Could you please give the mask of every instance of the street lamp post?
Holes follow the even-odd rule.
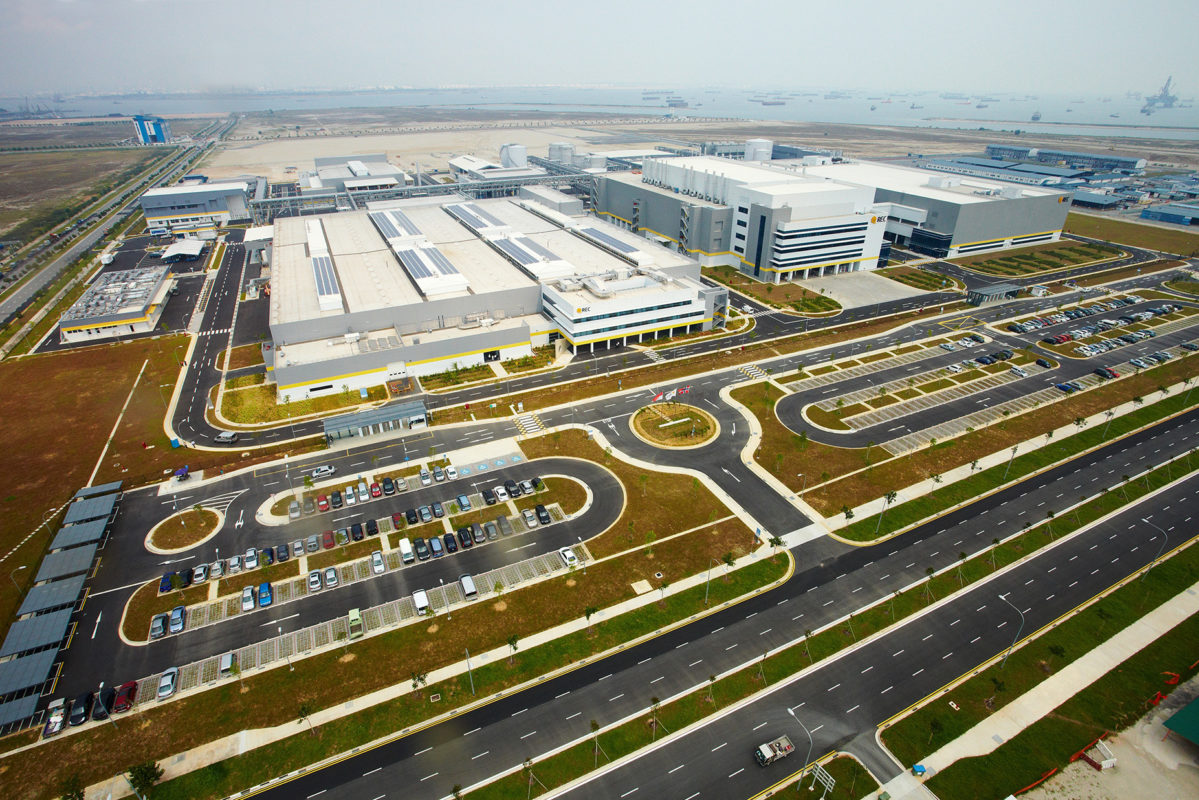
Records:
[[[15,573],[21,570],[26,569],[27,565],[21,565],[10,572],[10,579],[18,593],[20,592],[20,588],[15,579]]]
[[[1005,594],[1000,594],[997,596],[1015,610],[1016,610],[1020,618],[1020,624],[1011,646],[1010,645],[1001,663],[1001,670],[1003,669],[1010,654],[1021,634],[1024,622],[1024,614],[1009,600]]]
[[[1011,454],[1006,468],[1004,474],[1004,481],[1006,478],[1018,449],[1018,446],[1013,446],[1010,451]]]
[[[712,565],[720,563],[714,558],[710,558],[710,562],[708,566],[705,587],[705,606],[707,606],[709,601],[710,575]]]
[[[1154,567],[1164,551],[1167,538],[1167,534],[1165,530],[1143,517],[1141,521],[1159,531],[1162,535],[1162,543],[1157,553],[1147,569],[1142,574],[1140,579],[1142,582],[1151,568]]]
[[[790,707],[785,710],[801,727],[805,732],[809,739],[809,748],[803,765],[801,769],[800,779],[798,783],[801,783],[809,763],[811,754],[813,747],[813,739],[810,732],[802,722],[798,718],[794,712],[793,708]]]
[[[806,473],[797,473],[797,477],[801,477],[803,480],[802,486],[800,492],[800,497],[802,500],[802,496],[806,490]]]

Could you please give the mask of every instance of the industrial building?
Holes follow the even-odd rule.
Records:
[[[1146,219],[1184,225],[1194,225],[1199,224],[1199,205],[1191,204],[1176,203],[1148,207],[1141,211],[1140,217]]]
[[[266,357],[281,402],[350,391],[426,375],[529,355],[535,347],[561,341],[559,348],[575,352],[707,329],[722,324],[727,310],[727,290],[702,285],[696,261],[579,213],[570,196],[547,196],[473,201],[462,198],[419,198],[371,203],[366,210],[305,217],[280,217],[274,221],[269,322],[273,340]]]
[[[136,115],[133,119],[135,134],[138,143],[144,145],[165,144],[170,142],[172,138],[169,122],[161,117],[151,117]]]
[[[165,305],[171,283],[168,277],[169,267],[157,266],[100,273],[74,304],[61,315],[59,323],[60,340],[65,343],[84,342],[153,331]]]
[[[323,189],[349,193],[381,190],[411,185],[414,181],[403,170],[391,164],[384,153],[329,157],[318,157],[314,159],[315,169],[301,173],[298,181],[301,194]]]
[[[499,164],[471,155],[461,155],[450,159],[448,165],[452,174],[460,181],[477,181],[542,176],[546,174],[544,170],[527,166],[527,160],[522,159],[523,163],[517,164],[514,159],[508,159],[514,162],[508,165]]]
[[[761,281],[776,282],[875,268],[879,262],[886,218],[875,206],[872,189],[830,180],[810,178],[795,170],[776,169],[765,165],[704,156],[645,160],[642,174],[606,174],[597,181],[596,212],[653,239],[669,244],[709,265],[730,264]]]
[[[153,235],[182,235],[215,229],[232,222],[250,221],[248,183],[233,182],[174,185],[150,189],[141,196],[140,202],[149,233]]]
[[[1011,145],[1001,145],[991,144],[986,146],[986,155],[995,159],[1018,161],[1036,162],[1053,165],[1061,165],[1079,169],[1135,172],[1144,170],[1147,165],[1146,159],[1120,156],[1103,153],[1090,153]]]

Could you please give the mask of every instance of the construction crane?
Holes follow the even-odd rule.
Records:
[[[1172,81],[1172,76],[1169,76],[1167,80],[1158,93],[1146,97],[1144,106],[1141,109],[1141,113],[1147,115],[1151,114],[1157,108],[1173,108],[1178,99],[1177,95],[1170,92]]]

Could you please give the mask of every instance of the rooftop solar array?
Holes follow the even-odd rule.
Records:
[[[48,650],[0,663],[0,696],[38,686],[46,681],[57,655],[57,650]]]
[[[538,259],[510,239],[495,239],[492,243],[520,265],[525,266],[535,263],[537,263]]]
[[[493,227],[502,227],[506,224],[475,203],[465,203],[464,206],[471,212]]]
[[[41,584],[32,588],[26,596],[17,614],[18,617],[74,604],[78,599],[82,591],[87,575],[79,575],[75,577]]]
[[[65,526],[59,530],[49,548],[51,552],[100,541],[103,537],[107,524],[107,519],[98,519],[84,523]]]
[[[39,696],[32,695],[0,705],[0,726],[4,726],[9,724],[32,716],[39,700]]]
[[[448,259],[435,247],[397,247],[392,248],[406,271],[422,293],[429,296],[467,290],[469,282]]]
[[[424,250],[424,254],[431,259],[441,274],[448,276],[460,274],[457,268],[436,248],[428,248]]]
[[[16,621],[11,627],[0,651],[0,658],[61,643],[65,636],[73,610],[68,608],[63,610]]]
[[[98,547],[95,543],[83,546],[55,552],[46,556],[39,569],[35,579],[35,583],[71,576],[86,572],[91,568]]]
[[[80,499],[73,502],[68,509],[63,524],[71,524],[98,519],[106,519],[110,516],[118,497],[117,493],[103,496]]]
[[[560,260],[558,256],[548,249],[535,241],[526,237],[521,237],[521,244],[546,260],[553,261]]]
[[[467,208],[467,204],[445,205],[447,211],[470,227],[473,230],[477,232],[487,227],[495,227],[488,224],[480,217]]]
[[[587,238],[604,245],[621,253],[628,254],[638,252],[638,248],[633,246],[614,237],[607,233],[591,227],[586,227],[577,229],[581,234]]]
[[[385,239],[399,238],[403,236],[420,236],[421,232],[406,214],[396,208],[388,210],[369,212],[369,216]]]
[[[417,249],[413,248],[397,249],[396,253],[405,268],[414,281],[434,277],[432,272],[421,257]]]
[[[335,303],[337,308],[340,308],[340,290],[332,259],[328,255],[312,256],[311,261],[318,297],[318,303],[323,310],[327,310],[326,306]]]

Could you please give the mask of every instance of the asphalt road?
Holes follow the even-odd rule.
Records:
[[[624,651],[478,709],[264,792],[264,797],[311,797],[325,790],[349,798],[441,798],[453,784],[472,785],[570,741],[587,737],[591,718],[603,725],[645,711],[652,695],[665,699],[706,685],[708,676],[753,663],[766,652],[924,579],[926,568],[952,568],[961,553],[985,553],[993,540],[1017,533],[1027,521],[1042,521],[1042,508],[1066,507],[1065,492],[1092,493],[1119,483],[1119,477],[1199,444],[1199,412],[1192,412],[1083,456],[872,547],[855,548],[820,540],[796,548],[798,571],[785,585]],[[835,744],[859,753],[886,779],[885,761],[868,743],[878,722],[1009,645],[1017,617],[995,595],[1008,590],[1024,611],[1029,631],[1117,581],[1152,558],[1157,549],[1152,529],[1135,523],[1144,514],[1181,541],[1197,481],[1192,480],[1030,560],[997,581],[971,590],[940,611],[895,630],[870,647],[818,669],[800,686],[761,700],[737,716],[705,725],[699,732],[577,790],[585,796],[617,797],[635,790],[653,796],[685,798],[698,791],[714,797],[749,796],[788,773],[778,770],[749,770],[751,748],[782,727],[782,707],[806,702],[800,712],[820,737],[819,754]],[[680,764],[691,765],[687,775],[669,770]]]

